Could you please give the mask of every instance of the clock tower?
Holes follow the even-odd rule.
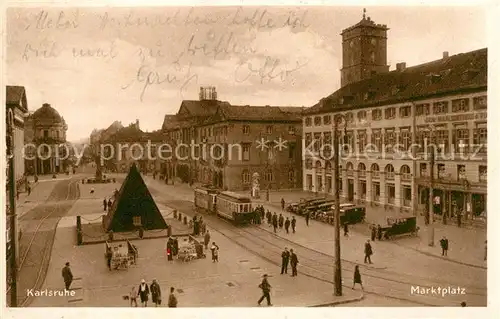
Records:
[[[387,64],[387,30],[389,30],[386,25],[375,24],[369,17],[366,17],[366,8],[363,11],[363,17],[360,22],[353,26],[343,30],[341,34],[342,38],[342,56],[341,85],[343,88],[347,84],[360,81],[369,78],[374,74],[388,72],[390,67]]]

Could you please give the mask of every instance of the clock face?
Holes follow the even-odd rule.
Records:
[[[372,38],[371,40],[371,44],[374,45],[376,45],[377,41],[375,38]]]

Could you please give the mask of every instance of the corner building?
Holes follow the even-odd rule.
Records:
[[[252,178],[256,172],[259,176],[261,191],[268,190],[299,188],[302,183],[301,164],[301,131],[302,127],[301,114],[304,108],[298,107],[233,105],[225,101],[219,101],[214,87],[201,87],[199,100],[184,100],[181,105],[177,114],[165,116],[162,130],[167,137],[167,141],[174,149],[179,145],[197,144],[192,153],[188,147],[179,148],[180,153],[165,161],[162,171],[169,179],[173,176],[179,177],[183,182],[196,181],[223,189],[236,190],[250,190],[252,186]],[[262,139],[267,142],[266,147],[259,149],[259,143]],[[285,142],[281,148],[275,143],[281,140]]]
[[[487,190],[487,48],[451,56],[445,51],[441,59],[408,68],[405,63],[398,63],[394,71],[389,72],[386,59],[386,26],[376,24],[364,16],[360,23],[342,32],[343,50],[342,87],[304,112],[303,121],[303,136],[305,143],[303,154],[303,190],[333,194],[333,158],[332,154],[333,121],[336,115],[343,115],[338,127],[341,141],[346,141],[349,151],[344,151],[341,158],[340,187],[341,196],[346,200],[401,211],[425,212],[429,206],[430,164],[428,144],[438,145],[436,152],[434,170],[434,206],[436,214],[452,217],[459,211],[466,211],[466,217],[479,215],[486,210]]]

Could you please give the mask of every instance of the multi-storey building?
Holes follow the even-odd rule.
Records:
[[[24,119],[27,114],[28,110],[27,100],[25,88],[21,86],[6,86],[6,119],[10,118],[8,114],[12,110],[12,130],[13,138],[12,136],[15,174],[16,185],[19,187],[24,181],[25,173],[24,148],[24,137],[25,123]],[[8,123],[5,127],[9,130]],[[7,130],[7,136],[9,133]]]
[[[200,101],[183,101],[177,115],[166,117],[163,128],[173,149],[178,148],[177,154],[166,165],[167,176],[178,176],[187,181],[196,181],[233,190],[251,190],[252,178],[256,172],[260,180],[260,186],[265,189],[299,188],[302,182],[301,167],[301,120],[300,115],[303,109],[296,107],[233,105],[224,101],[218,101],[214,88],[201,88]],[[187,146],[177,147],[182,144]],[[265,142],[263,148],[261,142]]]
[[[437,145],[434,169],[434,193],[435,209],[438,214],[445,212],[451,217],[459,210],[478,215],[486,209],[487,181],[487,49],[449,56],[446,51],[440,59],[408,68],[405,63],[399,63],[394,71],[388,72],[386,57],[386,26],[376,24],[364,16],[362,21],[342,33],[343,47],[342,87],[306,111],[303,120],[303,136],[306,146],[313,144],[304,150],[303,185],[304,190],[332,193],[333,159],[331,150],[334,118],[341,114],[339,127],[342,138],[347,144],[341,162],[340,186],[341,196],[349,200],[416,212],[428,208],[430,179],[430,155],[428,144]]]
[[[66,145],[66,134],[68,127],[63,117],[53,108],[49,104],[45,103],[42,107],[37,110],[26,118],[25,126],[29,126],[32,132],[32,136],[24,141],[33,145],[26,147],[26,170],[31,174],[37,175],[54,174],[65,172],[67,168],[67,162],[69,148],[62,145]]]

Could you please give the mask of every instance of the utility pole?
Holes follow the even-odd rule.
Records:
[[[335,230],[334,241],[335,250],[334,271],[334,292],[335,296],[342,296],[342,288],[341,265],[340,233],[340,203],[339,180],[339,171],[340,167],[339,158],[339,149],[338,126],[338,119],[336,116],[334,119],[334,132],[333,136],[334,154],[334,173],[335,211],[335,219],[334,226]]]
[[[16,189],[14,160],[14,118],[13,111],[9,108],[7,117],[8,139],[7,149],[9,160],[9,194],[10,216],[10,237],[11,241],[10,250],[10,277],[11,281],[10,286],[10,307],[17,307],[17,255],[16,250],[18,238],[17,237],[17,224],[16,201]]]
[[[433,245],[434,247],[434,203],[433,199],[434,177],[435,155],[435,148],[434,150],[435,145],[431,143],[429,151],[430,155],[430,175],[429,198],[429,223],[428,227],[429,239],[428,245],[432,247]]]

